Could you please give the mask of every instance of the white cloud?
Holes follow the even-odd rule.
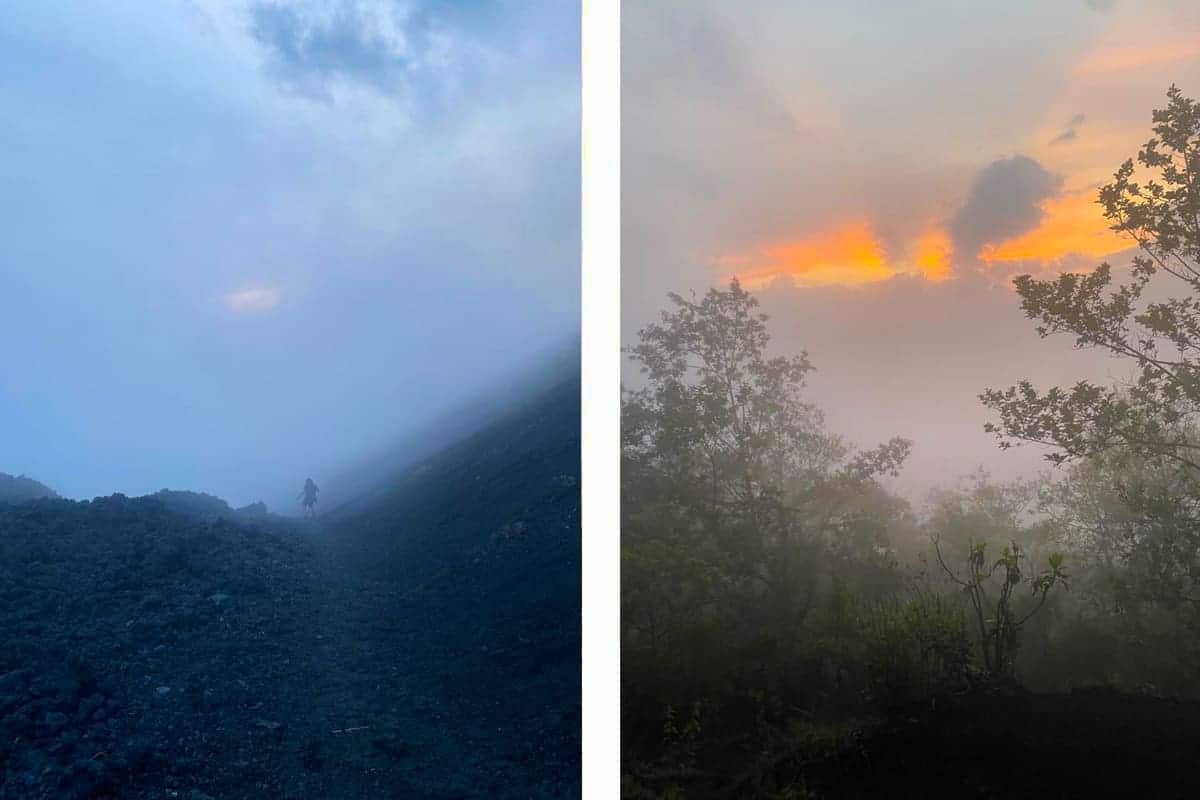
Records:
[[[232,312],[245,314],[266,313],[277,307],[280,299],[280,293],[277,288],[269,287],[248,287],[227,293],[224,297],[224,306]]]

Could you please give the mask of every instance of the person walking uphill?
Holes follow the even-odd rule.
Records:
[[[304,486],[297,499],[301,499],[304,510],[304,516],[307,518],[316,518],[315,507],[319,490],[313,479],[308,477]]]

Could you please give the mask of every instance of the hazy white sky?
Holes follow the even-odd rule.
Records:
[[[50,1],[11,5],[0,19],[0,318],[0,471],[27,472],[69,496],[149,492],[165,487],[212,491],[238,504],[271,496],[436,415],[456,401],[504,378],[514,363],[578,335],[579,21],[575,4],[551,2],[437,2],[433,0],[187,0],[81,3]]]
[[[1008,283],[1013,274],[1090,268],[1101,261],[1128,262],[1128,243],[1108,232],[1095,201],[1097,187],[1150,136],[1151,110],[1162,106],[1170,83],[1200,97],[1200,5],[1182,0],[1064,0],[1060,2],[799,2],[671,0],[623,8],[623,335],[627,340],[664,305],[666,291],[701,290],[736,275],[759,293],[780,349],[807,348],[817,367],[811,395],[826,408],[832,428],[865,445],[898,433],[917,440],[903,487],[918,494],[983,464],[1003,477],[1040,467],[1038,453],[999,453],[982,429],[987,416],[975,397],[982,389],[1029,377],[1043,384],[1067,382],[1085,375],[1120,374],[1120,364],[1037,339]]]

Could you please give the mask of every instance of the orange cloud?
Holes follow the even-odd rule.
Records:
[[[953,254],[953,243],[947,232],[939,228],[930,228],[916,241],[914,249],[914,262],[917,269],[927,280],[940,281],[953,277],[951,258]]]
[[[718,264],[731,269],[747,288],[760,288],[783,278],[798,286],[841,285],[859,285],[889,278],[896,273],[887,264],[886,253],[867,220],[856,220],[844,224],[830,231],[806,238],[761,247],[751,256],[727,256],[717,259]]]
[[[1161,66],[1200,58],[1200,43],[1190,41],[1182,42],[1157,44],[1150,46],[1115,46],[1105,47],[1095,50],[1078,63],[1075,70],[1079,75],[1091,75],[1126,71],[1153,66]]]
[[[749,289],[760,289],[781,280],[798,288],[835,285],[853,287],[890,279],[900,274],[922,275],[927,281],[942,281],[954,278],[954,248],[952,238],[944,228],[932,222],[912,238],[894,244],[894,258],[867,219],[854,219],[812,236],[761,246],[747,254],[725,255],[715,262],[735,276]],[[1069,256],[1099,259],[1130,248],[1133,242],[1110,230],[1092,189],[1049,199],[1042,203],[1043,218],[1036,228],[1012,239],[984,246],[977,255],[981,261],[995,266],[1019,262],[1040,262],[1050,267]]]
[[[751,254],[726,256],[716,259],[719,265],[731,271],[748,289],[762,288],[780,280],[801,287],[837,285],[857,286],[889,279],[901,273],[921,274],[929,280],[938,281],[953,277],[952,257],[953,248],[950,236],[941,228],[930,226],[914,240],[900,247],[904,252],[897,259],[890,259],[888,251],[867,219],[855,219],[843,223],[827,231],[803,238],[762,246]]]
[[[1040,224],[1033,230],[1007,241],[984,247],[978,257],[985,262],[1036,261],[1052,262],[1069,255],[1080,255],[1099,258],[1130,248],[1132,242],[1109,229],[1109,224],[1095,200],[1095,193],[1090,190],[1047,200],[1042,205],[1044,216]]]

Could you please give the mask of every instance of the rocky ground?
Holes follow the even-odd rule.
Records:
[[[370,798],[575,797],[579,795],[579,636],[578,383],[574,383],[391,481],[371,499],[307,525],[266,516],[195,514],[179,497],[103,498],[85,503],[48,499],[0,507],[0,788],[0,798]]]

